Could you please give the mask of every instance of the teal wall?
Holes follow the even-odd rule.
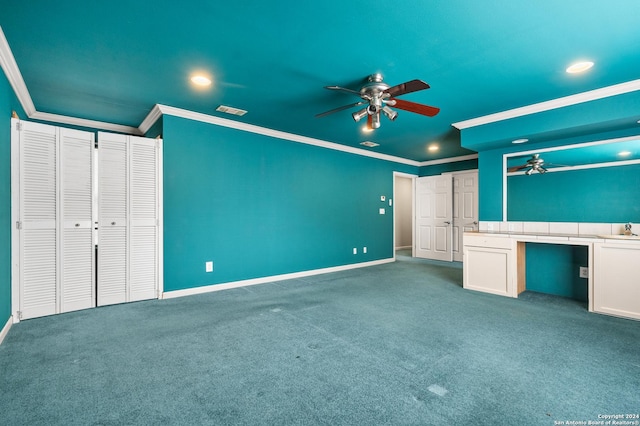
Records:
[[[469,170],[474,170],[478,168],[478,159],[467,160],[433,165],[427,166],[423,166],[419,168],[419,177],[441,175],[439,174],[450,172],[455,172]]]
[[[288,141],[165,115],[163,122],[164,164],[164,286],[167,291],[356,263],[393,257],[393,225],[392,208],[379,200],[381,195],[391,199],[393,188],[393,170],[417,175],[418,169],[414,167]],[[214,261],[214,273],[205,273],[205,261]],[[358,247],[358,255],[351,254],[354,247]],[[388,214],[378,214],[383,206]],[[364,246],[368,248],[368,254],[361,253]]]
[[[4,74],[0,72],[0,115],[3,119],[4,125],[0,126],[0,253],[0,330],[11,316],[11,191],[11,146],[9,119],[13,110],[17,111],[21,118],[26,118],[10,85]]]
[[[578,246],[532,243],[526,243],[526,290],[567,297],[585,302],[588,302],[588,284],[587,279],[579,277],[579,267],[588,265],[588,248],[584,246]]]

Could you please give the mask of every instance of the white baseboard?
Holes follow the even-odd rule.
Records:
[[[413,247],[410,245],[408,246],[399,246],[395,247],[395,250],[407,249],[411,249]]]
[[[0,344],[1,344],[8,333],[10,328],[13,323],[13,317],[10,316],[6,323],[0,332]]]
[[[160,298],[165,299],[200,294],[247,286],[262,284],[272,282],[299,278],[322,274],[366,267],[384,264],[394,262],[394,258],[390,258],[373,261],[339,266],[299,272],[239,281],[204,286],[193,288],[163,292]]]

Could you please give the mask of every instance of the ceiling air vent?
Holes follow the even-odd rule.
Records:
[[[245,110],[240,109],[223,105],[220,105],[220,106],[216,108],[216,111],[222,112],[234,115],[241,116],[242,116],[248,112]]]
[[[364,141],[359,144],[368,147],[374,147],[379,146],[379,144],[369,141]]]

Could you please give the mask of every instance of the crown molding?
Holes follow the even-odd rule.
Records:
[[[538,103],[505,111],[454,123],[451,125],[460,130],[505,120],[565,107],[600,99],[640,90],[640,79],[605,87],[564,97]]]
[[[128,134],[141,135],[139,129],[135,127],[116,124],[93,120],[79,118],[55,114],[36,111],[28,117],[31,119],[66,124],[77,126]]]
[[[419,163],[420,166],[428,166],[456,162],[470,160],[478,158],[478,154],[469,154],[469,155],[454,157],[445,158],[441,159],[424,161]]]
[[[248,132],[290,141],[321,147],[382,160],[414,166],[419,166],[420,162],[399,157],[373,152],[336,143],[271,129],[227,119],[165,105],[157,104],[147,118],[145,119],[146,125],[151,126],[149,117],[158,113],[155,112],[156,106],[161,113],[178,117]]]
[[[29,117],[37,111],[31,98],[19,69],[3,31],[0,26],[0,64],[21,105],[25,112]]]

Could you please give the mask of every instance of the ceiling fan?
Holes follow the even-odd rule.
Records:
[[[544,166],[544,160],[537,153],[532,155],[532,157],[527,160],[525,164],[508,168],[508,173],[516,172],[528,168],[528,170],[524,173],[527,175],[531,175],[534,171],[542,174],[548,171]]]
[[[367,115],[367,128],[376,129],[380,127],[380,112],[392,121],[396,119],[398,114],[392,107],[431,117],[436,115],[440,110],[439,108],[398,99],[397,97],[405,94],[427,89],[429,85],[423,81],[416,79],[394,86],[390,86],[383,82],[383,76],[379,73],[369,75],[366,83],[358,91],[338,86],[325,86],[326,89],[345,92],[359,96],[362,100],[352,104],[342,106],[316,115],[316,117],[323,117],[330,114],[362,105],[366,105],[364,108],[351,114],[356,123]]]

